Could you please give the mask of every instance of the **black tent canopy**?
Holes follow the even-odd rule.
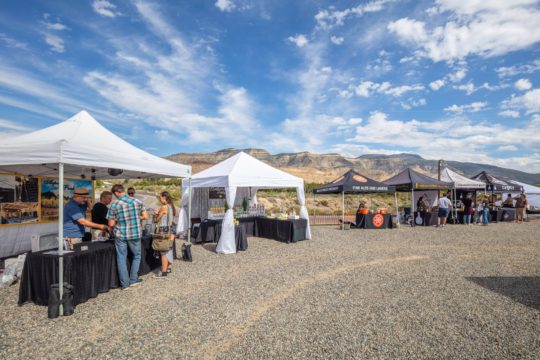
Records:
[[[453,187],[453,183],[442,181],[436,179],[422,174],[410,168],[408,168],[391,178],[384,181],[385,184],[389,185],[393,185],[396,187],[396,191],[405,192],[411,192],[411,215],[413,215],[415,210],[414,207],[414,190],[449,190]]]
[[[382,183],[369,178],[353,170],[349,170],[344,174],[330,183],[314,190],[314,194],[334,194],[343,193],[347,194],[356,193],[370,193],[391,192],[395,192],[395,187],[393,186]]]
[[[352,169],[330,183],[314,190],[314,194],[342,194],[342,229],[344,229],[345,217],[344,194],[366,193],[378,193],[395,192],[396,190],[394,186],[388,185],[374,180],[362,175]],[[396,207],[397,205],[397,197],[396,199]]]
[[[499,178],[487,173],[486,171],[483,171],[471,178],[471,179],[481,181],[486,184],[486,191],[497,192],[505,192],[507,191],[512,192],[516,192],[523,191],[523,187],[506,180]]]

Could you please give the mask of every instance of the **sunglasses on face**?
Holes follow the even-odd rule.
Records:
[[[136,193],[132,192],[128,192],[128,195],[132,196],[133,195]]]

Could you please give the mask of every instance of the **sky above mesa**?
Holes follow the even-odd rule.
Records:
[[[45,1],[4,1],[0,7],[0,139],[53,125],[85,109],[108,129],[135,145],[160,156],[181,152],[207,152],[227,148],[261,147],[272,153],[307,151],[318,153],[336,152],[353,157],[365,154],[415,153],[427,158],[487,163],[529,172],[540,172],[540,0],[450,0],[296,1],[230,0],[138,1],[93,0],[64,2]]]

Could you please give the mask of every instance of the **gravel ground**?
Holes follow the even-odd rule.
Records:
[[[214,244],[193,247],[194,263],[175,262],[171,277],[161,280],[145,276],[141,287],[127,291],[113,290],[78,306],[73,316],[48,320],[46,307],[31,304],[17,307],[18,285],[0,291],[0,359],[53,358],[126,358],[255,359],[446,358],[538,358],[540,348],[540,220],[521,225],[502,223],[486,226],[448,226],[444,229],[403,227],[395,230],[358,230],[340,231],[335,227],[313,227],[313,240],[287,244],[265,239],[250,238],[248,251],[234,255],[218,255],[212,252]]]

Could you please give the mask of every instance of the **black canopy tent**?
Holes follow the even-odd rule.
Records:
[[[342,194],[342,230],[344,227],[345,217],[344,200],[345,194],[370,193],[383,193],[394,192],[395,194],[396,189],[394,186],[385,184],[366,177],[351,169],[341,176],[330,183],[314,190],[314,194]]]
[[[453,188],[453,183],[438,180],[434,178],[421,174],[410,168],[408,168],[391,178],[384,181],[385,184],[395,186],[397,192],[411,192],[411,215],[414,215],[414,190],[449,190]]]
[[[491,191],[492,193],[511,192],[518,192],[523,191],[523,187],[509,181],[505,179],[499,178],[487,173],[486,171],[483,171],[478,174],[472,177],[471,179],[483,182],[486,184],[486,191]]]

